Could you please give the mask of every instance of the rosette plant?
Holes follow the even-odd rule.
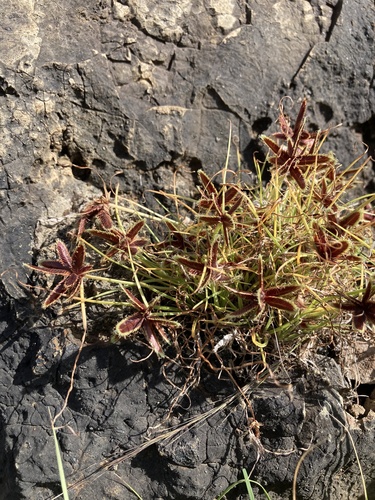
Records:
[[[159,197],[167,197],[176,210],[161,209],[159,213],[116,193],[91,201],[79,215],[76,246],[71,256],[63,242],[57,242],[58,261],[42,261],[31,269],[63,277],[44,301],[45,308],[63,297],[112,310],[122,317],[111,336],[112,342],[143,338],[153,351],[160,355],[167,353],[197,376],[202,365],[217,371],[244,373],[244,367],[259,367],[263,370],[269,359],[287,358],[289,352],[295,351],[307,340],[319,344],[351,332],[353,327],[363,333],[375,322],[372,281],[374,266],[373,216],[371,206],[374,196],[366,195],[352,199],[350,192],[368,161],[360,159],[343,169],[333,154],[322,152],[328,131],[308,131],[306,124],[307,101],[303,99],[294,126],[280,105],[280,132],[261,138],[270,151],[264,163],[254,160],[257,182],[250,186],[241,181],[242,164],[237,170],[226,167],[212,178],[202,170],[198,172],[199,187],[195,198],[189,199],[179,195],[177,189],[172,193],[159,192]],[[95,283],[95,295],[76,296],[83,279]],[[270,179],[265,185],[262,173],[270,167]],[[101,270],[94,274],[89,273],[94,265]],[[91,263],[84,262],[87,253]]]

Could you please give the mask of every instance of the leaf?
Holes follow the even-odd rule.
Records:
[[[361,217],[361,213],[358,211],[354,211],[339,221],[338,224],[340,227],[345,228],[353,226],[358,222]]]
[[[225,205],[229,205],[231,201],[233,201],[237,195],[238,199],[236,202],[239,201],[239,205],[242,201],[242,196],[236,187],[232,186],[229,187],[229,188],[225,190],[224,197],[224,199]]]
[[[258,307],[258,302],[257,300],[254,302],[250,302],[242,307],[236,310],[229,313],[228,316],[231,317],[243,317],[249,313],[252,310]]]
[[[153,327],[155,325],[151,325],[149,322],[145,322],[144,327],[144,332],[147,339],[149,343],[154,350],[157,354],[161,354],[162,352],[162,348],[155,334]]]
[[[348,302],[335,303],[331,304],[335,307],[340,309],[344,311],[351,312],[352,314],[353,327],[363,332],[365,328],[366,321],[371,324],[375,324],[375,302],[370,300],[373,294],[371,281],[369,281],[364,292],[361,300],[355,298],[350,296],[346,296]]]
[[[147,310],[147,306],[140,301],[131,291],[125,288],[123,288],[124,293],[125,293],[134,306],[138,309],[143,312]]]
[[[66,288],[64,282],[65,281],[61,281],[50,293],[43,303],[43,307],[44,309],[48,307],[57,301],[66,292]]]
[[[97,216],[103,228],[108,229],[110,229],[113,225],[113,224],[109,211],[105,210],[100,210]]]
[[[141,312],[137,312],[122,320],[117,324],[116,329],[120,337],[125,337],[129,335],[138,331],[142,326],[145,320],[144,316]]]
[[[218,216],[210,215],[199,215],[199,219],[202,221],[203,221],[210,225],[217,225],[221,223],[222,223],[222,217]]]
[[[282,296],[287,295],[296,291],[301,287],[290,284],[289,286],[277,287],[271,287],[265,290],[264,291],[260,290],[259,297],[260,303],[264,303],[271,307],[288,311],[292,311],[296,308],[290,301],[279,297]]]
[[[366,316],[364,312],[362,311],[357,314],[353,314],[353,327],[362,332],[365,330],[366,322]]]
[[[268,306],[279,309],[289,311],[293,311],[295,310],[295,306],[289,301],[280,297],[266,296],[265,298],[264,296],[264,301]]]
[[[301,155],[298,159],[298,165],[301,166],[307,166],[312,165],[325,166],[331,163],[332,162],[332,158],[330,156],[326,155],[316,154],[317,155],[311,154],[313,155]]]
[[[166,343],[170,344],[168,337],[164,328],[169,326],[171,325],[167,322],[163,322],[163,320],[157,319],[159,320],[155,320],[153,323],[154,328],[156,329],[158,333]]]
[[[45,308],[51,305],[63,295],[68,299],[72,298],[76,294],[85,275],[88,271],[92,269],[91,265],[84,266],[85,253],[85,249],[82,243],[77,246],[71,257],[67,248],[63,242],[58,241],[56,245],[56,249],[59,259],[55,261],[47,260],[41,262],[40,266],[35,266],[29,265],[30,268],[47,274],[65,276],[50,293],[44,302],[43,307]]]
[[[104,229],[110,229],[113,225],[110,213],[109,204],[109,194],[106,192],[106,196],[102,196],[88,204],[81,212],[81,218],[79,222],[78,229],[78,237],[85,231],[85,227],[88,221],[97,217],[101,224]]]
[[[57,252],[60,260],[63,265],[68,269],[72,267],[72,259],[66,246],[62,241],[58,240],[56,244]]]
[[[329,241],[322,229],[315,225],[314,241],[317,252],[322,259],[329,260],[334,260],[347,250],[349,246],[348,242],[344,240],[340,241]]]
[[[229,209],[227,213],[231,215],[233,214],[242,203],[243,202],[243,198],[239,196],[235,201],[234,203]]]
[[[106,253],[106,257],[111,257],[119,252],[127,254],[130,252],[133,256],[136,254],[140,247],[146,244],[148,240],[140,238],[135,239],[138,233],[144,225],[144,221],[139,221],[125,233],[115,228],[112,228],[107,231],[92,229],[87,231],[92,235],[105,240],[112,244],[112,248]]]
[[[212,195],[217,196],[218,193],[216,188],[209,177],[202,170],[198,170],[198,174],[200,181],[209,195]]]
[[[118,243],[119,239],[119,237],[117,233],[116,233],[112,230],[105,231],[105,230],[90,229],[87,231],[90,235],[103,239],[108,242],[114,244]]]
[[[303,130],[304,123],[304,119],[307,107],[307,100],[305,97],[302,101],[298,115],[295,124],[293,132],[294,138],[298,138]]]
[[[304,178],[301,172],[297,167],[292,167],[289,172],[292,177],[297,182],[298,186],[302,189],[304,189],[306,185]]]
[[[266,136],[261,136],[262,141],[276,154],[278,154],[281,148],[277,143],[270,138]]]
[[[200,262],[193,261],[186,259],[182,257],[180,257],[177,259],[179,263],[188,268],[189,272],[190,272],[195,275],[202,274],[203,272],[207,267],[206,265]]]
[[[300,289],[300,286],[294,285],[285,285],[287,286],[277,287],[272,287],[268,288],[264,291],[264,295],[268,297],[269,296],[276,297],[286,295],[294,292]]]
[[[137,236],[137,235],[144,225],[145,222],[143,221],[139,221],[132,227],[127,231],[126,236],[130,241],[134,240],[135,236]]]
[[[45,261],[41,261],[39,266],[28,264],[27,263],[27,267],[37,271],[42,272],[48,274],[60,275],[64,276],[69,275],[70,271],[64,266],[64,264],[58,261],[47,260]]]
[[[79,244],[74,251],[71,258],[71,268],[74,270],[80,270],[82,269],[86,254],[85,248],[83,244]]]

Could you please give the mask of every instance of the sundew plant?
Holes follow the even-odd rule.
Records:
[[[120,318],[110,337],[115,343],[124,339],[145,342],[159,357],[168,356],[195,373],[204,366],[216,372],[239,373],[246,367],[261,372],[269,363],[298,350],[306,341],[321,345],[357,335],[371,335],[371,327],[375,322],[375,303],[373,227],[375,218],[370,205],[375,195],[365,195],[351,200],[350,192],[368,162],[360,158],[350,166],[342,167],[333,154],[322,152],[328,131],[308,132],[305,125],[306,100],[303,101],[293,126],[280,105],[279,132],[261,139],[270,151],[264,163],[255,160],[256,183],[247,186],[242,180],[240,164],[237,173],[226,166],[212,178],[202,170],[197,171],[198,184],[196,198],[181,197],[176,190],[171,193],[159,192],[174,209],[156,212],[116,193],[108,193],[88,204],[78,216],[77,229],[73,238],[56,242],[57,260],[44,260],[30,267],[36,271],[58,276],[59,280],[49,292],[43,305],[48,308],[58,301],[71,302],[69,306],[100,307]],[[263,171],[270,167],[270,180],[264,184]],[[87,292],[94,289],[94,296]]]

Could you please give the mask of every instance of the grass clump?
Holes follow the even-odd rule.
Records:
[[[248,186],[241,181],[241,167],[236,173],[227,166],[211,179],[203,170],[197,172],[199,183],[196,198],[190,199],[174,193],[158,192],[172,208],[158,213],[132,200],[124,199],[116,192],[89,203],[81,213],[71,253],[63,242],[57,241],[57,261],[41,261],[34,270],[63,277],[43,302],[46,308],[61,299],[96,305],[121,311],[122,316],[113,333],[112,340],[143,337],[158,356],[172,353],[178,363],[189,368],[192,377],[199,378],[200,367],[204,365],[215,371],[240,374],[246,367],[261,372],[268,364],[297,349],[306,341],[331,342],[354,329],[363,333],[375,322],[375,302],[371,299],[375,291],[371,279],[374,269],[372,196],[366,195],[350,200],[349,193],[367,162],[360,159],[343,169],[333,154],[320,152],[329,131],[308,132],[305,126],[306,101],[304,99],[293,127],[280,106],[280,132],[262,138],[270,152],[264,164],[255,160],[257,185]],[[96,292],[93,296],[78,294],[81,284],[94,281]],[[270,164],[270,181],[263,183],[263,170]]]

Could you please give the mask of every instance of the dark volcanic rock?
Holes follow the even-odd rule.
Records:
[[[147,1],[74,0],[30,2],[3,2],[0,23],[0,135],[1,276],[0,293],[0,499],[44,499],[60,492],[48,408],[53,416],[61,408],[77,348],[74,337],[66,337],[64,328],[79,332],[79,324],[66,325],[51,312],[42,311],[36,295],[18,284],[29,277],[21,262],[34,262],[38,250],[51,253],[51,246],[74,223],[76,211],[116,177],[123,191],[153,203],[146,189],[170,189],[176,171],[179,193],[191,195],[197,169],[203,166],[211,174],[224,166],[230,121],[246,166],[251,169],[253,152],[263,153],[258,134],[273,131],[281,97],[289,96],[297,103],[306,95],[309,99],[309,124],[321,128],[344,124],[332,133],[325,147],[333,149],[345,167],[364,151],[363,140],[374,154],[375,95],[374,90],[374,3],[369,0],[226,0]],[[131,498],[125,480],[146,499],[177,499],[212,498],[240,477],[244,466],[278,498],[289,498],[292,477],[304,450],[309,449],[298,473],[299,498],[357,498],[361,495],[359,475],[348,434],[344,430],[343,381],[324,385],[327,375],[320,366],[317,376],[302,373],[292,388],[266,387],[253,391],[251,399],[257,419],[262,423],[260,444],[250,437],[247,406],[237,398],[219,411],[216,406],[231,392],[225,382],[217,388],[212,380],[191,393],[191,407],[174,415],[175,424],[214,408],[218,411],[174,439],[159,441],[121,463],[119,471],[108,471],[96,481],[89,480],[72,494],[73,499]],[[164,421],[176,392],[160,375],[158,362],[153,358],[138,364],[130,360],[146,356],[141,347],[94,346],[83,350],[72,396],[61,420],[60,440],[66,472],[72,482],[88,476],[105,457],[126,453],[173,423]],[[374,423],[370,413],[352,431],[370,489],[374,486]],[[337,376],[337,368],[330,366],[327,377]],[[237,168],[234,153],[230,168]]]

